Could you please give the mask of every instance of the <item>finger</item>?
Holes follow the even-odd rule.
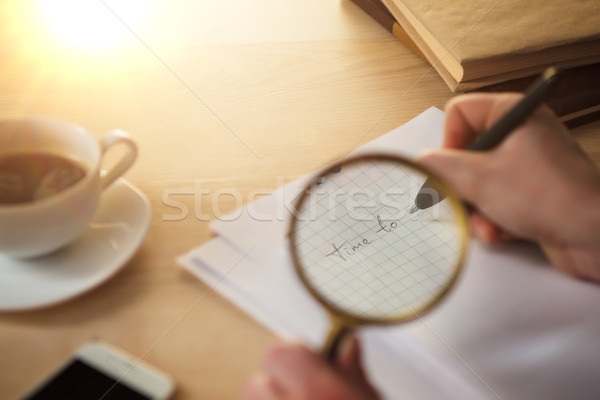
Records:
[[[470,230],[473,236],[481,240],[490,244],[500,242],[513,242],[522,239],[518,236],[506,230],[484,215],[476,211],[471,211],[469,221]]]
[[[344,341],[340,347],[336,361],[337,370],[347,382],[353,386],[357,392],[361,394],[361,399],[379,399],[379,395],[376,389],[370,383],[364,371],[362,361],[362,353],[360,344],[357,338],[353,336]]]
[[[600,269],[597,262],[600,252],[594,249],[595,253],[585,249],[571,248],[561,245],[554,245],[542,244],[542,247],[550,262],[560,270],[574,277],[598,283],[600,283]]]
[[[344,375],[352,379],[359,378],[364,379],[364,373],[362,368],[361,353],[359,342],[356,337],[352,336],[343,341],[338,353],[336,363],[339,371]]]
[[[502,232],[500,228],[495,224],[480,213],[474,212],[476,213],[471,214],[469,221],[471,231],[474,237],[489,244],[498,243],[501,239]]]
[[[445,149],[426,152],[419,157],[419,162],[428,167],[439,175],[445,181],[456,190],[457,194],[463,199],[472,204],[477,205],[482,193],[482,187],[485,183],[485,177],[490,164],[485,162],[485,154],[461,150]]]
[[[279,389],[277,387],[276,383],[269,377],[263,374],[258,374],[249,381],[245,386],[242,393],[242,400],[279,400],[283,399],[283,392]]]
[[[504,230],[502,230],[501,235],[501,240],[505,242],[514,242],[520,239],[518,236]]]
[[[505,93],[501,95],[490,93],[474,93],[455,97],[448,102],[445,108],[446,114],[444,129],[444,136],[443,147],[448,148],[464,148],[468,146],[482,133],[488,129],[522,98],[522,94],[512,93]]]
[[[304,390],[308,386],[315,386],[322,380],[330,380],[335,379],[334,374],[326,361],[305,347],[299,344],[279,344],[274,346],[267,352],[263,361],[263,366],[267,374],[271,376],[276,383],[283,391],[290,392],[295,392]]]
[[[345,380],[343,376],[321,357],[300,344],[292,345],[275,345],[266,355],[264,361],[264,369],[284,394],[293,394],[294,398],[311,400],[322,399],[343,399],[347,400],[368,399],[378,399],[378,394],[365,379]]]

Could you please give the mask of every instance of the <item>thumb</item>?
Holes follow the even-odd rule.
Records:
[[[375,388],[371,385],[362,365],[361,349],[358,339],[353,336],[343,341],[337,354],[336,365],[338,371],[346,381],[354,387],[357,392],[361,394],[360,398],[365,400],[370,399],[374,400],[381,398]]]
[[[453,188],[461,198],[472,204],[477,205],[482,193],[482,187],[485,181],[487,166],[485,154],[455,149],[441,149],[426,152],[421,155],[418,160],[421,164],[430,169]]]
[[[356,337],[352,336],[344,340],[341,345],[338,353],[336,363],[338,368],[343,374],[352,378],[364,378],[361,362],[361,352],[359,343]]]

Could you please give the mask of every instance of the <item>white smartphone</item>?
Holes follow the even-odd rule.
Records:
[[[161,372],[118,349],[102,343],[90,343],[79,349],[72,359],[22,399],[28,400],[82,399],[107,400],[125,399],[132,400],[159,400],[168,399],[174,391],[174,385],[171,379]]]

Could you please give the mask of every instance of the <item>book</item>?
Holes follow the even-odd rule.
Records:
[[[590,123],[600,119],[600,63],[596,63],[564,70],[561,80],[545,102],[568,128],[572,128]],[[488,92],[522,92],[537,78],[537,74],[533,76],[516,79],[476,89]]]
[[[600,63],[582,66],[568,69],[564,71],[562,81],[548,98],[546,102],[569,128],[572,128],[596,121],[600,119]],[[381,0],[351,0],[377,22],[391,32],[394,36],[428,63],[427,59],[418,49],[415,43],[385,6]],[[534,75],[471,89],[490,92],[523,92],[538,75]]]
[[[381,0],[351,0],[376,21],[385,28],[417,55],[427,62],[427,59],[416,44],[395,18],[384,5]]]
[[[554,0],[532,0],[525,2],[514,0],[495,2],[487,0],[473,0],[467,4],[453,0],[383,0],[383,3],[424,54],[452,90],[468,90],[538,73],[550,66],[567,68],[600,62],[600,2],[588,0],[569,2]]]

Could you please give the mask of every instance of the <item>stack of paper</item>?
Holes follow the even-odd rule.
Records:
[[[600,287],[566,277],[550,266],[535,247],[524,245],[489,248],[478,243],[471,243],[470,256],[462,276],[445,301],[427,315],[406,324],[390,327],[372,327],[361,329],[360,334],[365,346],[365,361],[368,374],[387,399],[499,399],[595,399],[600,391],[600,382],[596,377],[600,364]],[[220,236],[181,257],[179,261],[188,270],[282,337],[299,339],[318,349],[328,328],[328,316],[301,285],[295,274],[287,247],[287,234],[291,205],[310,178],[306,176],[235,212],[237,218],[214,222],[212,227]],[[415,156],[425,148],[439,147],[442,137],[443,113],[433,107],[408,123],[360,149],[358,153],[385,152]]]
[[[467,90],[538,73],[550,66],[571,67],[600,62],[600,3],[596,0],[580,0],[572,3],[559,0],[506,0],[502,1],[474,0],[466,3],[454,0],[382,0],[386,6],[452,90]]]

